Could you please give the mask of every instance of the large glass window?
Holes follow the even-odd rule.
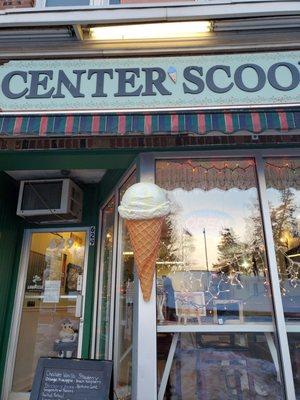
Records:
[[[173,207],[173,213],[166,218],[163,230],[161,250],[157,264],[158,375],[159,389],[159,399],[229,399],[284,399],[278,357],[268,269],[266,261],[261,215],[258,196],[254,159],[184,160],[157,160],[156,167],[156,183],[167,191]]]
[[[128,233],[125,224],[120,220],[119,238],[117,282],[116,287],[116,322],[114,346],[115,374],[115,390],[117,397],[125,400],[129,400],[131,396],[132,370],[132,340],[133,318],[134,275],[134,259]],[[121,187],[119,191],[119,199],[121,200],[126,190],[136,182],[136,176],[134,172],[129,178]]]
[[[270,158],[265,161],[265,169],[268,199],[277,261],[285,320],[288,334],[297,398],[300,399],[300,355],[299,351],[300,347],[300,240],[300,158],[278,159]]]

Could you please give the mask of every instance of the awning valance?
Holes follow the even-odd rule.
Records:
[[[214,112],[209,113],[149,114],[103,115],[42,115],[20,116],[0,116],[0,135],[52,136],[102,135],[123,135],[138,134],[147,135],[160,133],[175,134],[190,133],[188,134],[202,135],[215,133],[228,135],[241,132],[245,133],[258,134],[269,131],[274,131],[279,133],[292,131],[300,128],[300,111],[290,110],[275,110],[270,111]]]

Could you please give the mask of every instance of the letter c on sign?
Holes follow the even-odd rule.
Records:
[[[16,93],[17,92],[12,92],[10,86],[11,81],[14,76],[19,76],[23,79],[24,83],[27,83],[27,73],[22,71],[14,71],[9,73],[3,78],[2,85],[2,91],[4,95],[8,98],[13,99],[17,99],[22,97],[28,92],[28,88],[25,88],[22,92]]]
[[[206,78],[206,83],[209,89],[215,93],[224,93],[228,92],[232,88],[234,84],[231,82],[228,86],[224,87],[218,87],[214,81],[214,75],[217,70],[219,70],[224,71],[227,77],[230,78],[231,76],[230,67],[225,65],[217,65],[213,67],[212,67],[207,71]]]

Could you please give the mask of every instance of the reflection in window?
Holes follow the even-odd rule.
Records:
[[[176,349],[165,392],[164,400],[194,400],[198,399],[219,400],[240,400],[261,399],[276,400],[283,399],[281,382],[277,379],[277,372],[269,350],[268,340],[273,340],[270,334],[251,334],[217,334],[181,333],[176,344]],[[164,369],[166,365],[167,351],[172,342],[172,335],[167,333],[158,335],[158,380],[160,384]]]
[[[215,323],[219,324],[251,322],[257,321],[262,322],[271,321],[271,304],[265,259],[262,226],[256,184],[254,165],[253,160],[213,161],[200,161],[161,161],[157,163],[157,184],[169,191],[169,197],[177,210],[167,218],[163,233],[163,242],[157,266],[158,306],[158,318],[160,322],[174,321],[180,323]]]
[[[277,265],[280,282],[284,313],[287,325],[288,332],[292,332],[288,335],[295,383],[298,398],[300,398],[300,369],[299,371],[300,357],[299,351],[300,345],[300,275],[299,277],[300,269],[300,159],[267,159],[265,163],[265,167],[267,190],[272,227],[277,259]]]
[[[300,340],[299,329],[295,329],[299,332],[297,333],[289,333],[288,336],[288,340],[291,358],[293,373],[295,387],[296,395],[296,399],[299,400],[300,398]]]
[[[273,160],[271,159],[266,161],[266,177],[267,189],[274,241],[277,255],[278,269],[281,285],[281,290],[283,297],[284,312],[287,319],[298,319],[300,316],[300,287],[299,283],[300,261],[300,160]]]
[[[100,316],[97,329],[100,334],[99,343],[97,343],[98,347],[97,352],[98,357],[103,359],[108,357],[110,318],[111,306],[110,302],[111,296],[112,272],[113,254],[114,221],[115,211],[115,201],[113,197],[104,208],[102,212],[101,248],[101,260],[100,267],[101,275],[100,282],[101,286],[100,293]]]
[[[232,159],[228,160],[165,160],[156,162],[156,183],[167,191],[174,211],[166,219],[163,230],[162,243],[157,264],[157,308],[158,334],[157,338],[159,399],[184,400],[209,399],[221,400],[284,399],[274,333],[272,301],[267,267],[254,161],[250,159]]]
[[[134,262],[133,253],[125,224],[123,224],[121,237],[119,239],[121,242],[121,247],[119,265],[117,291],[118,289],[117,298],[116,310],[117,316],[117,325],[116,329],[114,350],[115,354],[115,369],[116,373],[115,380],[115,391],[118,398],[125,399],[131,399],[132,361],[132,334],[133,312],[134,277]],[[132,186],[136,181],[136,177],[133,173],[120,189],[119,193],[120,201],[128,187]]]

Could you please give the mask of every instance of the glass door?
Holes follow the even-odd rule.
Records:
[[[134,283],[134,260],[127,230],[125,226],[119,218],[117,208],[127,188],[137,182],[136,172],[131,168],[124,176],[102,208],[100,214],[100,234],[99,275],[98,280],[95,284],[95,291],[98,295],[98,306],[96,310],[96,334],[95,355],[96,359],[114,359],[114,390],[116,399],[131,400],[132,382],[132,358]]]
[[[118,264],[116,284],[116,303],[115,330],[114,339],[115,391],[117,398],[127,400],[131,399],[132,389],[132,351],[133,329],[134,283],[134,258],[126,226],[120,220],[119,227],[118,258]],[[119,189],[118,197],[120,202],[126,190],[136,182],[136,175],[134,172],[124,183]]]
[[[29,398],[36,366],[39,358],[44,356],[68,358],[80,356],[83,319],[83,301],[85,278],[86,241],[87,235],[86,231],[79,230],[75,231],[47,231],[31,233],[24,256],[23,271],[24,279],[22,283],[24,292],[20,296],[20,305],[19,334],[16,340],[14,364],[12,374],[11,394],[8,399],[25,399]]]

